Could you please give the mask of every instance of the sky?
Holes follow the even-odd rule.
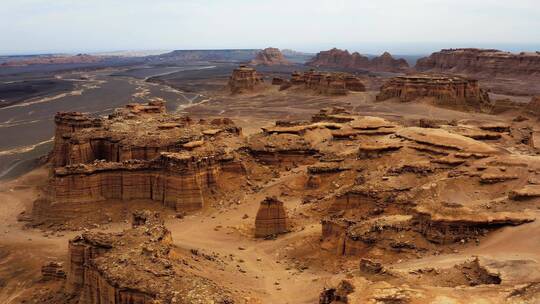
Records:
[[[311,52],[337,47],[368,54],[377,54],[387,50],[395,54],[423,54],[449,47],[473,47],[496,48],[514,51],[540,50],[540,0],[277,0],[38,0],[0,0],[0,54],[66,53],[87,53],[125,50],[261,48],[269,46]]]

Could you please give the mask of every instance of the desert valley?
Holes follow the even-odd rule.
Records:
[[[164,304],[169,303],[321,303],[540,303],[540,108],[540,54],[480,49],[445,49],[420,59],[395,57],[388,53],[370,57],[334,48],[314,54],[269,48],[262,50],[181,51],[145,56],[105,56],[83,55],[5,60],[0,68],[0,202],[0,303]]]

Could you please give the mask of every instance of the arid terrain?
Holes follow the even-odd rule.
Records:
[[[162,304],[171,303],[319,304],[368,303],[399,304],[540,303],[540,99],[536,90],[538,54],[505,54],[491,50],[444,50],[420,60],[416,66],[388,53],[373,58],[335,48],[315,55],[269,48],[262,50],[180,51],[134,59],[122,59],[122,65],[41,71],[36,79],[18,69],[2,75],[0,120],[0,303]],[[470,52],[489,57],[479,66],[466,59]],[[525,69],[515,65],[521,55],[531,61]],[[39,59],[23,63],[27,69],[40,65]],[[8,69],[21,68],[22,64],[10,63]]]

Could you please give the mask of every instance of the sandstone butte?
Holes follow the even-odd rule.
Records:
[[[273,48],[269,47],[264,49],[257,53],[254,59],[249,63],[252,65],[263,65],[267,66],[278,65],[291,65],[292,63],[286,59],[278,48]]]
[[[213,194],[207,190],[230,187],[220,177],[235,172],[239,173],[236,185],[240,187],[244,169],[235,157],[235,150],[243,144],[240,128],[226,118],[195,122],[188,117],[166,113],[163,101],[152,101],[148,105],[132,104],[117,110],[107,118],[95,118],[77,112],[59,113],[55,116],[56,128],[56,138],[51,158],[52,166],[49,182],[50,186],[42,197],[35,201],[33,211],[35,218],[47,218],[58,223],[67,222],[84,214],[92,215],[96,205],[113,200],[151,200],[179,211],[199,210]]]
[[[305,72],[293,72],[289,80],[285,80],[280,78],[274,78],[271,84],[280,85],[280,90],[285,90],[291,87],[301,87],[323,95],[331,95],[336,96],[348,94],[350,91],[357,92],[362,92],[366,90],[365,86],[359,78],[351,74],[338,72],[320,72],[312,69],[312,70]]]
[[[287,217],[283,202],[274,197],[266,197],[261,203],[255,219],[255,237],[261,238],[268,237],[284,233],[287,231]]]
[[[381,55],[370,60],[368,57],[362,55],[357,52],[349,53],[350,51],[334,48],[330,50],[319,52],[315,57],[306,63],[306,65],[316,67],[343,68],[350,69],[365,70],[381,72],[406,72],[409,68],[408,62],[403,59],[396,59],[392,57],[392,55],[386,52]]]
[[[518,54],[492,49],[461,48],[463,49],[445,49],[434,53],[427,57],[419,59],[415,67],[416,70],[422,72],[435,72],[454,73],[484,76],[502,76],[507,75],[518,77],[529,77],[531,76],[540,77],[540,52],[523,52]]]
[[[477,80],[455,76],[418,74],[420,75],[409,75],[392,78],[384,83],[381,87],[380,92],[375,99],[381,101],[397,97],[400,101],[407,102],[422,98],[434,98],[438,104],[453,106],[469,106],[472,108],[480,109],[484,106],[488,106],[490,102],[488,94],[485,90],[481,89]]]
[[[228,86],[232,94],[244,93],[256,90],[263,82],[263,77],[253,68],[249,67],[245,65],[241,65],[233,70],[232,74],[229,79]]]

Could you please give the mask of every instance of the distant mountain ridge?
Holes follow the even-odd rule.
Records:
[[[147,59],[153,61],[179,61],[183,62],[204,61],[221,61],[242,62],[251,61],[261,49],[222,49],[220,50],[175,50],[171,52],[154,56],[148,56]]]
[[[342,68],[384,72],[406,72],[409,68],[409,63],[404,59],[395,59],[389,52],[385,52],[380,56],[369,59],[371,58],[362,55],[357,52],[349,53],[349,51],[335,48],[329,50],[320,52],[314,57],[306,63],[306,65],[316,67]]]

